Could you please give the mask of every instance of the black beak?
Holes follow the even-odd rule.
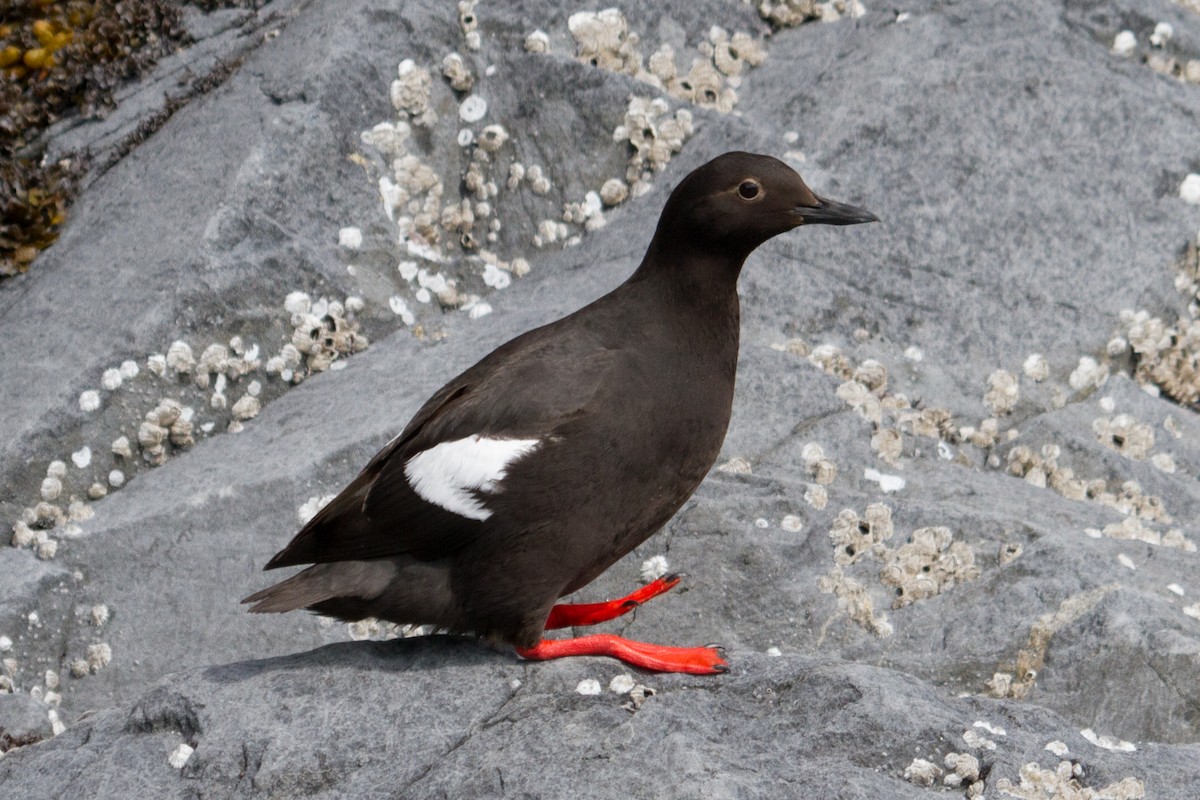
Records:
[[[802,224],[815,224],[848,225],[880,221],[875,215],[859,207],[822,198],[817,196],[818,205],[814,207],[808,206],[799,206],[795,208],[794,212],[802,218]]]

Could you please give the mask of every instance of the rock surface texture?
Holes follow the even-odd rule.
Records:
[[[851,3],[627,2],[614,12],[546,3],[277,2],[188,18],[199,44],[163,63],[109,120],[61,126],[51,151],[103,150],[150,117],[158,130],[90,181],[60,239],[25,275],[0,284],[0,516],[15,545],[0,552],[0,793],[13,797],[921,797],[935,791],[992,798],[1195,798],[1200,781],[1200,458],[1197,209],[1180,198],[1180,185],[1199,168],[1200,88],[1162,67],[1200,58],[1200,13],[1169,0],[979,3],[914,0],[899,11]],[[733,148],[785,157],[817,192],[871,208],[883,224],[845,230],[803,229],[773,240],[751,257],[742,276],[742,350],[734,418],[719,465],[667,528],[577,596],[583,603],[628,593],[658,555],[689,576],[679,589],[606,627],[649,642],[726,645],[733,672],[715,679],[635,673],[604,658],[529,664],[471,641],[291,616],[251,617],[236,601],[270,582],[259,570],[327,495],[337,492],[442,382],[511,336],[575,309],[625,279],[640,259],[668,190],[692,168]],[[165,72],[187,67],[222,78],[167,117],[159,111]],[[1112,50],[1124,29],[1134,32],[1134,52]]]

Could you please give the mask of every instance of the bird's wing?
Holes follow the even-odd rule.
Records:
[[[489,515],[485,483],[499,476],[517,460],[536,451],[542,440],[566,422],[575,422],[594,405],[590,403],[620,356],[581,335],[563,339],[543,335],[525,343],[522,336],[508,343],[443,387],[420,409],[405,429],[372,459],[360,474],[328,505],[309,521],[289,545],[266,564],[266,569],[303,564],[378,558],[404,554],[427,561],[450,555],[477,536]]]

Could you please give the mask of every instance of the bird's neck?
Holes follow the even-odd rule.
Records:
[[[653,288],[670,305],[698,310],[703,308],[722,307],[737,303],[736,284],[747,254],[711,250],[680,239],[666,240],[656,235],[639,267],[628,280],[629,284],[645,283],[647,289]]]
[[[661,248],[652,244],[639,268],[614,294],[637,296],[635,303],[648,308],[650,318],[658,320],[653,328],[665,331],[685,351],[698,357],[716,371],[711,375],[726,374],[731,388],[736,368],[740,329],[740,307],[736,284],[743,258],[732,259],[687,248]]]

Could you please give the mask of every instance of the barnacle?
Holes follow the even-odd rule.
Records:
[[[988,380],[989,388],[983,399],[993,415],[1000,416],[1011,412],[1019,398],[1019,392],[1017,378],[1011,373],[1002,369],[998,369],[991,374]]]
[[[761,0],[757,7],[760,16],[779,26],[786,27],[796,26],[811,20],[818,20],[828,22],[836,21],[844,16],[859,17],[865,13],[865,9],[860,0],[783,0],[776,2],[769,0]]]
[[[1112,418],[1102,417],[1095,419],[1092,424],[1092,428],[1099,441],[1106,446],[1136,460],[1144,460],[1150,455],[1155,439],[1152,427],[1136,420],[1128,414],[1119,414]]]
[[[1189,243],[1177,265],[1176,287],[1189,298],[1188,312],[1170,324],[1157,317],[1151,317],[1147,311],[1121,311],[1121,320],[1125,328],[1125,336],[1135,356],[1135,378],[1145,386],[1156,387],[1176,402],[1193,407],[1200,406],[1200,319],[1197,315],[1197,299],[1200,295],[1200,248],[1195,241]]]
[[[614,131],[613,137],[616,142],[628,141],[635,151],[630,157],[626,177],[627,181],[634,186],[634,194],[639,193],[636,184],[640,181],[648,182],[654,173],[662,171],[674,154],[680,151],[684,143],[693,133],[692,114],[685,109],[680,109],[671,114],[667,101],[661,98],[650,100],[635,96],[630,98],[623,121]]]
[[[543,54],[549,52],[549,36],[543,31],[539,29],[527,35],[524,41],[524,49],[530,53]]]
[[[845,574],[840,566],[834,566],[828,575],[822,576],[818,581],[818,589],[824,593],[832,593],[837,597],[839,609],[844,610],[852,620],[882,639],[893,635],[894,628],[885,614],[876,612],[873,601],[863,584]]]
[[[397,67],[398,78],[392,82],[390,89],[392,104],[396,110],[407,115],[416,126],[428,127],[437,121],[437,115],[429,105],[432,86],[432,77],[428,70],[417,66],[413,59],[405,59]]]
[[[486,114],[488,106],[486,101],[478,95],[470,95],[464,99],[459,108],[459,116],[462,121],[470,123],[481,120]]]
[[[442,60],[442,69],[452,88],[456,91],[465,92],[470,90],[474,82],[474,78],[462,56],[457,53],[450,53]]]
[[[995,785],[1003,795],[1021,800],[1042,800],[1046,798],[1110,798],[1114,800],[1138,800],[1146,796],[1144,784],[1136,778],[1129,777],[1097,789],[1085,787],[1081,781],[1082,771],[1080,765],[1068,760],[1061,760],[1054,769],[1043,768],[1036,762],[1025,763],[1019,770],[1019,785],[1006,778],[1000,778]],[[1090,732],[1097,746],[1113,749],[1122,749],[1099,743],[1101,738],[1108,739],[1112,737],[1098,737],[1089,729],[1083,729],[1085,739]]]
[[[974,552],[962,541],[954,541],[951,531],[945,527],[925,527],[913,532],[908,543],[887,553],[885,566],[880,573],[881,582],[895,588],[897,597],[893,600],[893,608],[900,608],[916,601],[934,596],[955,585],[978,577],[979,569],[974,562]]]
[[[891,538],[894,530],[889,507],[881,504],[871,504],[866,510],[862,519],[851,509],[846,509],[838,514],[829,533],[830,542],[834,549],[833,555],[835,563],[843,566],[853,564],[865,555],[873,552],[878,556],[887,551],[883,542]]]
[[[568,28],[575,40],[577,47],[576,58],[581,61],[606,70],[636,76],[642,71],[638,34],[629,31],[627,22],[618,8],[610,8],[597,12],[579,12],[571,15],[568,20]]]
[[[933,763],[921,758],[914,758],[903,774],[904,778],[914,784],[927,787],[931,786],[944,774],[942,769]]]
[[[1039,382],[1046,379],[1049,374],[1049,366],[1045,357],[1039,353],[1033,353],[1024,362],[1022,367],[1025,374],[1035,382]]]

